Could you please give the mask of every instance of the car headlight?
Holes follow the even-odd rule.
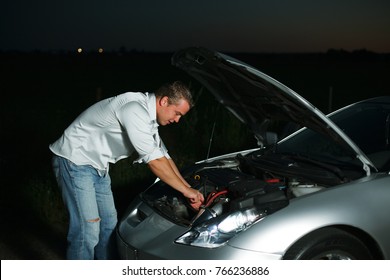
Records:
[[[192,228],[184,234],[176,239],[175,242],[179,244],[191,245],[194,246],[208,248],[216,248],[222,246],[230,239],[242,231],[248,228],[258,221],[265,217],[265,211],[259,211],[255,208],[251,208],[234,212],[222,218],[213,219]]]

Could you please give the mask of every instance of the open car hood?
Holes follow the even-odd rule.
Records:
[[[172,64],[185,71],[209,90],[216,98],[220,102],[240,120],[248,126],[254,134],[260,145],[267,145],[267,135],[270,124],[282,121],[295,123],[303,127],[307,127],[323,134],[351,150],[361,161],[366,172],[370,174],[370,168],[375,169],[374,165],[353,141],[339,128],[319,110],[298,94],[283,84],[247,64],[224,54],[203,48],[193,47],[177,51],[172,57]]]

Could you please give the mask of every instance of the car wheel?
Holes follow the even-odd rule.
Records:
[[[365,260],[372,259],[372,256],[369,250],[360,239],[342,230],[335,228],[324,228],[311,233],[301,239],[292,246],[285,254],[284,259],[289,260]]]

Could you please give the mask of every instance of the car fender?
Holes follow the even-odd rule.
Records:
[[[365,232],[375,240],[377,244],[383,244],[384,248],[380,248],[382,252],[389,251],[390,245],[390,240],[385,233],[390,231],[390,224],[377,224],[378,220],[388,220],[389,207],[388,199],[390,196],[390,176],[387,174],[375,174],[350,183],[327,189],[291,200],[288,206],[268,216],[234,238],[230,240],[229,245],[237,248],[275,254],[284,254],[289,247],[302,237],[320,228],[331,226],[339,226],[343,225],[353,227]],[[366,211],[369,207],[370,211]]]

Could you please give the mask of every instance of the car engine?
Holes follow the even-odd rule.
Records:
[[[296,165],[294,161],[278,162],[286,166],[285,170],[279,166],[277,170],[285,171],[278,173],[258,167],[251,157],[239,155],[234,157],[198,164],[183,173],[185,178],[193,188],[198,189],[203,195],[205,200],[199,211],[192,208],[188,200],[179,193],[160,181],[155,184],[152,188],[143,193],[143,199],[165,216],[176,223],[184,225],[195,225],[220,216],[239,210],[250,209],[254,207],[263,215],[268,215],[288,205],[290,199],[324,189],[326,184],[320,185],[309,179],[289,173],[288,166]],[[321,175],[329,181],[328,176]]]

